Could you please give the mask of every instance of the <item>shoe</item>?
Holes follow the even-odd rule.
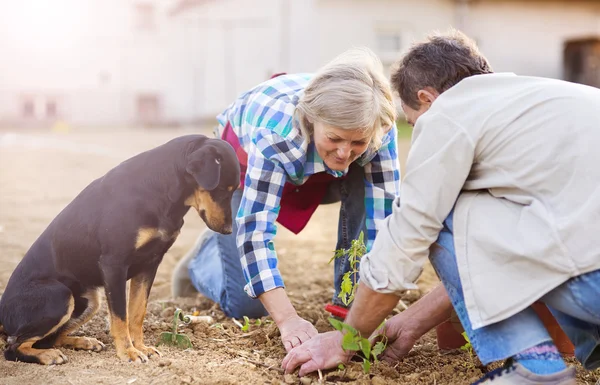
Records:
[[[508,359],[506,363],[503,367],[493,370],[471,385],[576,385],[576,372],[574,367],[569,367],[559,372],[547,375],[540,375],[532,373],[519,363],[515,363]]]
[[[203,233],[198,238],[194,246],[189,250],[187,254],[182,257],[174,268],[171,279],[172,285],[171,290],[173,298],[180,297],[195,297],[198,293],[191,281],[189,275],[189,264],[192,259],[196,257],[203,244],[213,232],[209,229],[205,229]]]

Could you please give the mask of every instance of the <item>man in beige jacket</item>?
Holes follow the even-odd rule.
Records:
[[[436,35],[411,48],[392,75],[392,84],[399,94],[406,117],[414,127],[411,150],[408,156],[406,175],[391,215],[378,226],[378,234],[370,253],[362,259],[360,288],[346,322],[365,335],[370,335],[396,304],[401,291],[417,288],[415,283],[428,257],[445,285],[437,288],[404,313],[387,321],[387,334],[391,341],[386,353],[388,360],[406,354],[418,337],[447,318],[453,306],[482,363],[507,359],[505,366],[489,374],[477,383],[494,384],[575,384],[575,368],[567,368],[545,328],[530,306],[536,299],[546,303],[576,347],[576,356],[588,370],[600,367],[600,250],[597,239],[600,232],[600,89],[549,79],[494,73],[473,42],[457,31],[444,35]],[[291,351],[282,363],[287,373],[301,365],[300,375],[317,369],[333,367],[350,358],[341,348],[342,332],[320,334]],[[414,320],[424,321],[417,328]]]

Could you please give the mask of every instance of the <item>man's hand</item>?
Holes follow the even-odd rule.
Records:
[[[290,351],[282,361],[282,367],[286,373],[291,373],[300,365],[299,377],[319,369],[328,369],[337,367],[341,363],[346,364],[352,356],[354,352],[345,352],[342,348],[343,333],[339,331],[326,332],[328,333],[319,334],[308,341]]]
[[[318,332],[312,324],[304,319],[296,315],[280,323],[278,326],[281,336],[282,342],[287,352],[289,352],[294,348],[301,345],[318,334]]]
[[[452,305],[446,292],[442,284],[439,284],[436,288],[412,305],[406,310],[388,320],[384,326],[386,335],[388,339],[387,347],[382,355],[382,359],[394,364],[401,358],[405,356],[412,348],[418,339],[434,327],[448,319],[452,312]]]
[[[391,364],[395,364],[402,358],[408,354],[416,342],[421,336],[420,332],[411,328],[410,323],[405,321],[402,316],[402,312],[386,322],[383,328],[385,330],[379,330],[374,333],[374,335],[383,334],[387,337],[387,344],[386,348],[379,359],[389,362]]]

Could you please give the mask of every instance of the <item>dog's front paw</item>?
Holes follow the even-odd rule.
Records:
[[[87,350],[97,352],[99,352],[105,349],[105,344],[96,339],[89,337],[82,337],[83,341],[82,340],[78,348],[77,349]]]
[[[40,363],[44,365],[57,365],[66,363],[68,360],[66,356],[58,349],[43,349],[40,353],[36,355]]]
[[[118,352],[117,354],[119,358],[126,361],[133,362],[146,363],[148,360],[148,358],[144,353],[132,346],[121,352]]]
[[[105,347],[103,343],[94,338],[86,337],[74,337],[68,336],[58,340],[56,346],[60,346],[72,349],[81,350],[93,351],[98,352],[102,351]]]
[[[148,358],[155,357],[161,357],[162,355],[157,349],[148,346],[142,345],[141,347],[139,346],[136,348],[145,354]]]

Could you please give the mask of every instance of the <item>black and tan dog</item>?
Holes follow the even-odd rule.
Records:
[[[158,267],[165,253],[174,242],[184,222],[183,218],[190,206],[194,207],[210,229],[225,234],[232,232],[231,197],[239,183],[240,173],[239,164],[233,148],[224,141],[199,135],[190,135],[174,139],[158,147],[128,159],[88,186],[55,218],[31,247],[13,273],[0,300],[0,323],[9,337],[5,359],[46,364],[61,364],[68,360],[57,347],[101,351],[105,345],[93,338],[69,336],[73,331],[92,318],[99,307],[99,288],[104,287],[110,314],[110,327],[118,356],[125,360],[146,362],[149,356],[160,353],[155,349],[144,345],[142,325],[146,312],[147,299]],[[126,282],[130,279],[129,300],[126,299]]]

